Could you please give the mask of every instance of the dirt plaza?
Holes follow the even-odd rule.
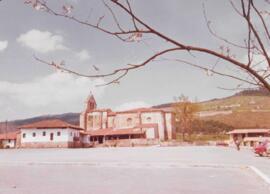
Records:
[[[222,193],[238,193],[242,192],[248,194],[258,193],[265,194],[270,192],[268,177],[270,177],[269,159],[257,157],[248,149],[243,149],[238,152],[235,148],[229,147],[191,146],[185,146],[181,147],[146,147],[124,148],[68,149],[28,149],[0,150],[0,194],[33,194],[38,193],[43,194],[71,194],[80,193],[84,194],[95,193],[145,193],[196,193]]]

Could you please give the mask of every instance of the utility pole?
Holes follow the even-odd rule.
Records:
[[[7,130],[8,124],[8,120],[6,120],[5,125],[5,137],[7,140]]]

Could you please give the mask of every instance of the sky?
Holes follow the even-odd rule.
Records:
[[[65,66],[82,73],[89,74],[97,73],[92,65],[97,66],[102,74],[131,63],[136,64],[146,59],[154,53],[169,46],[165,41],[160,41],[151,36],[143,36],[142,41],[131,43],[125,43],[109,35],[88,27],[73,22],[65,18],[57,17],[44,12],[33,9],[30,5],[24,4],[24,0],[2,0],[0,6],[0,120],[7,120],[20,119],[47,114],[56,114],[70,112],[82,112],[85,106],[85,101],[90,92],[94,94],[99,108],[111,108],[115,110],[122,110],[131,108],[151,106],[174,101],[174,97],[184,94],[191,99],[196,99],[200,101],[232,95],[236,91],[222,90],[218,87],[231,88],[239,83],[234,80],[213,75],[209,76],[203,71],[182,63],[165,60],[161,60],[151,63],[145,67],[131,72],[118,84],[111,85],[104,87],[96,87],[97,84],[107,83],[108,78],[90,79],[59,72],[54,69],[35,60],[33,55],[50,62],[56,62],[65,61]],[[173,0],[167,1],[159,0],[137,1],[130,1],[135,14],[159,31],[173,38],[186,44],[201,46],[217,50],[223,44],[209,33],[204,17],[202,6],[204,2],[209,17],[214,28],[219,34],[237,42],[242,41],[245,34],[245,27],[230,5],[229,1],[201,0]],[[75,9],[70,13],[75,17],[95,23],[99,17],[105,16],[100,25],[113,29],[115,25],[108,11],[99,0],[61,0],[57,1],[47,0],[48,5],[54,9],[61,11],[62,5],[72,5]],[[191,56],[182,52],[167,55],[168,58],[191,59],[195,63],[213,65],[216,60],[212,57],[201,55]],[[116,11],[121,22],[126,28],[130,28],[130,20],[121,12],[113,7]],[[223,62],[218,64],[220,69],[225,71],[231,70],[232,66]],[[235,51],[238,58],[245,58],[244,54],[239,51]]]

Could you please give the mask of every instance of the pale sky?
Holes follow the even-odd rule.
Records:
[[[90,28],[75,23],[67,19],[53,16],[41,11],[34,10],[22,0],[2,0],[0,6],[0,121],[26,118],[39,115],[72,112],[81,112],[84,107],[84,102],[91,89],[94,94],[100,108],[124,109],[142,106],[150,106],[173,101],[174,97],[183,94],[193,99],[204,100],[228,96],[235,92],[218,89],[219,86],[230,88],[235,86],[239,82],[216,76],[207,76],[205,72],[180,63],[165,61],[151,63],[144,68],[130,73],[117,85],[96,88],[95,84],[107,81],[102,79],[94,80],[59,73],[47,66],[36,61],[32,56],[35,55],[48,61],[65,61],[66,66],[84,73],[95,73],[92,65],[99,67],[102,72],[108,72],[118,67],[122,67],[129,63],[137,63],[144,60],[157,51],[168,47],[166,43],[158,41],[151,37],[143,37],[143,42],[137,43],[124,43],[113,37]],[[173,38],[188,44],[216,49],[220,48],[221,43],[209,34],[203,15],[202,3],[204,2],[210,19],[215,30],[222,35],[235,41],[243,41],[243,36],[245,32],[245,26],[233,11],[229,1],[203,0],[139,0],[131,1],[134,11],[139,17],[143,19],[150,25]],[[79,18],[95,22],[101,16],[105,15],[103,26],[110,27],[114,25],[110,20],[106,20],[110,15],[99,0],[64,0],[58,1],[48,0],[48,4],[55,9],[61,10],[61,6],[65,4],[73,4],[74,10],[73,15]],[[214,64],[216,59],[203,55],[197,55],[192,60],[197,63],[204,64]],[[180,53],[166,56],[175,58],[190,59],[190,56],[185,53]],[[221,69],[228,69],[232,68],[231,64],[219,63]],[[237,51],[236,56],[243,59],[244,55]],[[127,20],[123,19],[124,24],[128,25]],[[122,19],[124,14],[120,14]]]

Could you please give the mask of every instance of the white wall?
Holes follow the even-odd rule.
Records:
[[[114,126],[114,116],[109,116],[108,119],[108,128],[113,128]]]
[[[92,113],[88,113],[87,116],[87,130],[97,130],[101,128],[102,128],[102,120],[101,115],[102,117],[101,113],[102,114],[101,112],[90,112]],[[92,123],[89,118],[91,115],[93,118]]]
[[[107,122],[107,112],[103,112],[102,115],[102,128],[107,128],[106,124]]]
[[[149,139],[156,139],[157,137],[156,138],[155,128],[143,128],[146,132],[146,138]]]
[[[84,124],[85,126],[85,114],[87,113],[84,112],[80,114],[80,127],[84,129],[85,128]]]
[[[150,123],[154,123],[158,124],[159,139],[162,140],[164,140],[165,136],[165,129],[164,125],[165,125],[163,116],[162,112],[145,112],[141,114],[142,124]],[[149,118],[150,116],[151,120],[146,119]]]
[[[138,113],[119,113],[121,114],[117,114],[114,118],[115,118],[114,121],[114,128],[120,129],[127,128],[132,128],[139,124],[140,120],[139,119]],[[128,119],[131,119],[129,122]]]
[[[73,142],[73,137],[75,136],[79,136],[79,131],[74,129],[21,129],[21,143],[36,142]],[[50,139],[50,134],[53,133],[54,135],[54,137],[52,141]],[[57,136],[57,132],[61,132],[60,136]],[[43,132],[46,132],[46,135],[44,136],[43,137]],[[34,137],[33,138],[33,133],[36,133],[36,136]],[[23,134],[26,134],[26,137],[24,138],[23,139]]]
[[[172,132],[173,134],[173,130],[172,126],[173,128],[172,123],[172,113],[165,113],[166,125],[168,135],[168,139],[171,140],[173,135]]]
[[[90,138],[89,140],[90,136],[91,135],[83,135],[82,140],[83,143],[90,143]]]

